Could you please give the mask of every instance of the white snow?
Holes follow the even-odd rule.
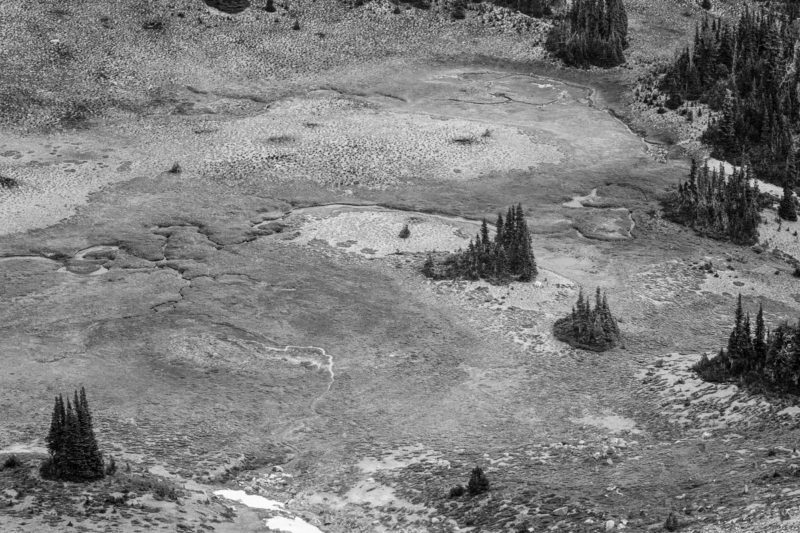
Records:
[[[741,167],[735,166],[730,163],[712,158],[709,158],[706,162],[709,168],[709,169],[719,171],[721,165],[725,176],[732,175],[734,171],[739,171]],[[760,191],[766,193],[779,197],[783,196],[783,189],[776,185],[768,183],[758,179],[752,179],[750,184],[757,184]]]
[[[796,406],[790,406],[776,413],[780,416],[784,415],[789,416],[795,416],[799,414],[800,414],[800,407]]]
[[[248,507],[252,508],[270,510],[282,510],[284,506],[282,503],[262,497],[262,496],[247,494],[245,491],[237,490],[224,489],[222,490],[213,491],[215,495],[220,496],[226,499],[239,502]]]
[[[267,519],[265,522],[268,529],[288,533],[322,533],[321,530],[298,517],[291,519],[281,516],[278,516]]]

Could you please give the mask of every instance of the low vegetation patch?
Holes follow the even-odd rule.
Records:
[[[19,182],[15,179],[11,177],[0,175],[0,188],[10,189],[15,188],[19,186]]]
[[[3,462],[3,469],[13,469],[21,467],[24,463],[14,454],[10,454]]]
[[[556,321],[554,325],[554,337],[575,347],[599,352],[610,349],[620,344],[621,338],[617,322],[610,310],[606,295],[597,287],[595,305],[592,309],[589,299],[585,297],[581,289],[576,304],[573,308],[571,314]]]
[[[438,262],[429,254],[422,268],[423,275],[435,279],[466,279],[471,280],[486,279],[491,282],[501,284],[513,281],[529,282],[539,274],[532,248],[531,238],[522,206],[509,207],[505,220],[500,213],[497,219],[494,240],[490,238],[488,224],[485,218],[475,240],[471,240],[466,251],[460,250]]]
[[[183,492],[174,484],[162,478],[146,477],[139,475],[129,475],[124,481],[124,492],[141,494],[146,493],[152,494],[155,499],[165,501],[177,501]]]
[[[800,394],[800,323],[793,325],[783,322],[771,331],[766,330],[763,315],[763,310],[760,305],[753,329],[749,313],[744,313],[741,295],[738,297],[733,329],[728,340],[727,348],[721,348],[718,354],[710,359],[705,353],[693,369],[703,380],[713,382],[736,382],[755,391],[762,391],[788,393],[796,395]]]

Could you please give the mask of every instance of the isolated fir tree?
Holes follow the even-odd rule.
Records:
[[[477,466],[472,470],[470,479],[467,487],[468,493],[472,496],[478,495],[489,491],[490,483],[483,470],[480,466]]]
[[[68,398],[65,405],[62,395],[56,398],[51,419],[50,429],[46,438],[50,457],[42,466],[43,477],[73,481],[87,481],[102,478],[104,474],[103,460],[93,431],[91,415],[86,397],[85,390],[81,387],[80,394],[76,390],[71,403]]]
[[[778,214],[781,219],[789,221],[797,221],[798,217],[797,216],[796,206],[792,190],[789,186],[784,186],[783,191],[783,195],[778,208]]]

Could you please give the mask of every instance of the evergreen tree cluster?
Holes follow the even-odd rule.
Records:
[[[612,348],[619,344],[621,340],[618,325],[609,308],[606,295],[597,287],[593,309],[589,298],[585,298],[581,288],[577,302],[573,308],[571,314],[556,321],[554,325],[554,333],[555,337],[576,347],[596,351],[604,351]]]
[[[792,326],[784,322],[771,331],[765,327],[763,309],[760,305],[753,328],[749,313],[744,313],[741,295],[739,295],[734,318],[734,326],[728,340],[727,348],[722,348],[716,356],[709,358],[704,354],[701,359],[693,368],[703,380],[716,382],[736,381],[743,385],[763,390],[800,394],[800,323]]]
[[[94,480],[104,477],[103,459],[98,447],[92,424],[92,419],[83,386],[79,393],[75,391],[72,403],[68,398],[65,405],[64,398],[60,395],[56,397],[52,415],[50,429],[46,439],[50,456],[41,469],[43,477],[77,482]]]
[[[625,63],[624,51],[628,45],[627,39],[628,23],[627,13],[622,0],[574,0],[565,17],[554,26],[547,38],[546,48],[569,65],[586,68],[592,65],[608,68]]]
[[[800,133],[800,28],[797,22],[797,7],[757,11],[745,11],[736,24],[705,18],[696,29],[693,45],[685,48],[667,70],[658,87],[667,95],[666,106],[675,109],[687,100],[706,103],[720,114],[710,122],[702,140],[713,147],[715,157],[741,164],[747,159],[756,178],[779,185],[794,186],[798,177],[797,154],[792,138]]]
[[[532,248],[531,238],[522,206],[508,208],[505,220],[499,213],[496,222],[496,232],[493,241],[489,235],[488,222],[483,218],[481,228],[475,239],[471,240],[466,251],[462,250],[450,255],[437,265],[430,254],[422,268],[423,274],[434,279],[466,279],[471,280],[486,279],[499,283],[506,283],[513,280],[525,282],[533,280],[539,274]]]
[[[668,218],[693,228],[701,234],[720,239],[728,239],[737,244],[754,245],[758,239],[758,226],[760,219],[761,196],[756,183],[751,184],[748,167],[743,167],[726,178],[723,167],[718,170],[710,169],[706,164],[700,169],[693,159],[688,181],[678,185],[678,195],[665,199],[665,213]]]

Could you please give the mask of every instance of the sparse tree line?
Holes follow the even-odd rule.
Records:
[[[734,169],[733,174],[726,177],[723,169],[710,169],[707,164],[699,168],[693,159],[687,182],[680,183],[676,194],[669,195],[664,198],[665,215],[670,219],[693,228],[700,234],[720,239],[726,239],[738,244],[752,245],[758,241],[758,225],[760,221],[760,209],[771,203],[771,199],[762,197],[756,184],[751,181],[749,167],[745,166],[740,169]]]
[[[625,62],[624,50],[628,47],[628,22],[627,13],[622,0],[575,0],[563,18],[555,24],[546,41],[546,48],[569,65],[584,68],[594,65],[607,68],[619,65]]]
[[[512,280],[526,282],[533,280],[539,274],[532,248],[531,238],[522,206],[508,208],[505,220],[502,214],[498,214],[494,239],[491,238],[487,221],[483,219],[481,228],[475,239],[471,240],[466,250],[460,250],[437,262],[430,253],[422,267],[423,274],[434,279],[464,279],[471,280],[486,279],[494,283],[507,283]]]
[[[594,308],[592,308],[590,298],[585,298],[582,288],[579,293],[578,299],[570,314],[554,322],[554,336],[560,340],[579,348],[600,351],[608,350],[618,345],[621,340],[620,331],[616,320],[612,314],[609,307],[606,294],[598,287],[596,291]]]
[[[718,117],[712,120],[702,139],[713,148],[714,156],[741,165],[747,160],[754,177],[782,186],[793,187],[798,179],[796,136],[800,133],[800,30],[797,23],[798,3],[772,3],[770,9],[757,11],[746,10],[735,24],[707,18],[696,28],[693,45],[684,49],[666,70],[658,86],[667,97],[665,106],[675,110],[686,101],[700,101],[719,113]]]
[[[741,294],[739,295],[734,318],[734,326],[728,339],[727,348],[721,348],[718,354],[711,358],[704,354],[701,359],[693,368],[703,380],[714,382],[723,382],[734,381],[748,387],[760,390],[800,394],[800,323],[793,325],[783,322],[771,330],[766,327],[763,316],[763,308],[760,306],[753,326],[749,313],[744,313]]]

